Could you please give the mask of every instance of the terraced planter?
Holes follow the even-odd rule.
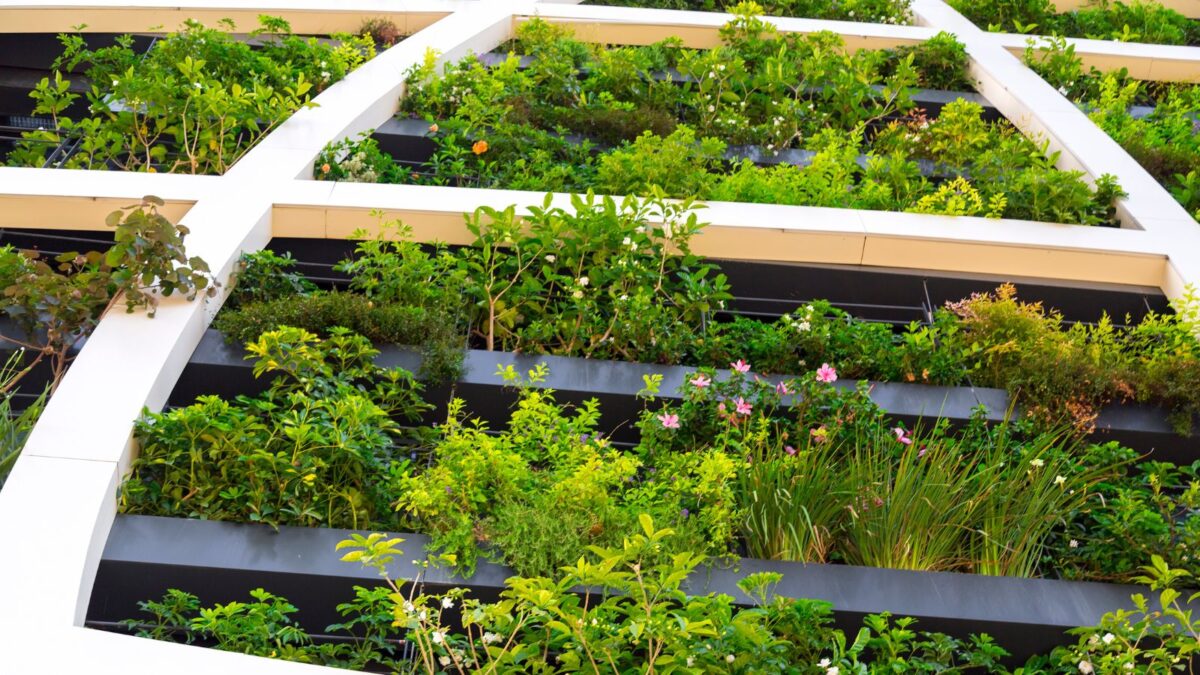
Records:
[[[342,619],[333,608],[353,596],[353,586],[379,584],[377,573],[339,561],[333,547],[351,533],[347,530],[282,527],[277,532],[266,526],[119,514],[107,540],[87,614],[88,626],[112,628],[117,621],[138,616],[137,601],[159,597],[169,588],[185,589],[209,603],[244,599],[250,590],[260,587],[284,597],[301,609],[296,618],[302,627],[315,633]],[[919,619],[918,628],[959,636],[985,632],[1012,653],[1011,663],[1020,663],[1032,655],[1075,640],[1065,632],[1072,627],[1096,624],[1105,612],[1132,607],[1129,595],[1146,590],[1128,585],[1001,577],[747,559],[737,559],[732,565],[704,568],[687,582],[689,592],[728,594],[741,604],[750,604],[735,582],[751,572],[780,572],[784,578],[774,592],[785,597],[821,599],[831,602],[840,628],[855,630],[864,615],[886,611]],[[440,592],[452,587],[469,587],[472,597],[493,601],[514,571],[498,564],[481,562],[474,576],[465,580],[444,570],[430,570],[423,578],[427,592]],[[405,554],[389,569],[394,579],[413,579],[418,571],[411,563],[428,544],[427,536],[403,533]]]
[[[560,401],[578,403],[593,397],[601,402],[602,427],[615,442],[636,443],[639,434],[633,425],[645,405],[636,395],[644,386],[644,375],[662,375],[662,397],[676,399],[694,368],[553,356],[539,356],[472,349],[466,351],[462,376],[451,387],[441,386],[427,392],[427,399],[436,405],[427,420],[443,419],[450,394],[464,399],[471,414],[487,421],[492,427],[503,426],[518,395],[495,375],[497,369],[511,365],[522,373],[542,362],[549,367],[549,377],[538,386],[555,390]],[[949,387],[889,382],[871,382],[871,399],[893,418],[910,423],[945,418],[953,424],[966,424],[976,407],[984,406],[988,420],[1002,421],[1011,409],[1005,390],[973,387]],[[244,349],[227,343],[220,331],[208,329],[184,370],[170,398],[169,406],[189,405],[198,395],[213,394],[228,398],[264,390],[267,382],[254,379]],[[1137,405],[1110,405],[1101,412],[1092,438],[1097,441],[1115,440],[1142,453],[1152,453],[1152,459],[1184,464],[1200,459],[1200,438],[1176,435],[1161,409]],[[381,344],[377,364],[387,367],[399,367],[417,372],[422,358],[416,350]],[[852,388],[855,383],[837,382],[838,387]]]

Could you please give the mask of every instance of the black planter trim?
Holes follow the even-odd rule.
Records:
[[[371,136],[378,144],[380,149],[392,157],[394,161],[407,167],[418,167],[429,163],[438,146],[429,136],[429,129],[433,123],[425,120],[406,118],[391,118],[375,130]],[[790,165],[804,168],[811,164],[816,153],[802,149],[786,149],[775,152],[760,146],[748,145],[727,146],[723,159],[732,166],[746,159],[759,166]],[[916,162],[922,175],[935,181],[943,181],[961,174],[946,170],[929,160],[919,159]],[[564,137],[571,144],[580,144],[585,140],[583,136],[569,135]],[[859,155],[856,159],[856,164],[865,169],[869,160],[868,155]],[[969,174],[963,171],[961,175],[969,178]]]
[[[297,621],[309,631],[323,631],[327,625],[340,621],[333,607],[353,597],[353,586],[382,584],[375,572],[340,560],[333,547],[351,533],[347,530],[283,527],[277,532],[266,526],[119,514],[107,540],[88,608],[87,621],[94,626],[140,616],[136,602],[160,597],[170,587],[196,594],[206,604],[246,599],[250,590],[260,587],[284,597],[298,607]],[[919,619],[918,628],[963,637],[970,633],[987,633],[1013,654],[1014,663],[1072,641],[1066,629],[1097,624],[1104,613],[1120,608],[1133,609],[1129,595],[1146,590],[1138,586],[884,569],[851,566],[741,559],[734,566],[706,568],[689,579],[688,590],[694,593],[725,593],[743,605],[750,602],[735,585],[740,578],[755,572],[780,572],[784,578],[774,592],[784,597],[820,599],[833,603],[838,624],[853,636],[864,615],[886,611]],[[473,597],[494,600],[514,571],[502,565],[481,561],[473,578],[462,579],[443,570],[430,570],[425,576],[426,592],[437,593],[452,587],[470,587]],[[411,560],[423,558],[428,536],[402,533],[404,552],[389,569],[393,579],[413,579],[417,571]]]
[[[662,375],[661,398],[679,399],[686,380],[696,368],[567,357],[530,355],[470,349],[465,352],[463,373],[453,386],[453,394],[464,399],[471,414],[485,420],[495,428],[505,426],[517,394],[495,375],[497,368],[511,366],[523,373],[543,362],[550,369],[547,379],[539,386],[556,390],[559,400],[577,404],[592,397],[601,401],[601,430],[618,443],[636,443],[638,435],[635,425],[644,404],[635,396],[644,386],[644,375]],[[1007,391],[975,387],[951,387],[889,382],[873,382],[869,396],[893,418],[911,424],[919,420],[948,419],[953,424],[964,424],[977,406],[985,406],[989,421],[1004,420],[1010,408]],[[201,340],[170,397],[170,406],[189,405],[198,395],[213,394],[229,397],[263,391],[268,382],[254,379],[243,348],[228,344],[220,332],[210,328]],[[1093,441],[1115,440],[1142,453],[1152,453],[1154,459],[1184,465],[1200,457],[1195,436],[1185,438],[1175,433],[1162,409],[1141,405],[1111,405],[1101,411]],[[376,360],[379,365],[419,371],[421,356],[413,349],[383,344]],[[427,420],[443,419],[450,389],[442,385],[426,393],[436,407]],[[840,380],[835,386],[850,388],[856,383]]]

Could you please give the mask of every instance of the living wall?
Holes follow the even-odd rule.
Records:
[[[1133,0],[1129,3],[1118,0],[1098,0],[1076,10],[1059,13],[1052,0],[947,0],[949,4],[981,27],[996,31],[1174,45],[1200,45],[1200,20],[1192,19],[1153,0]]]
[[[832,625],[829,603],[780,597],[772,593],[781,576],[773,573],[748,574],[737,586],[751,601],[751,607],[737,607],[729,595],[686,593],[681,582],[700,565],[699,556],[683,554],[664,562],[658,552],[661,541],[673,534],[643,515],[640,531],[615,548],[597,548],[554,578],[512,577],[497,602],[481,602],[459,587],[442,594],[424,594],[415,585],[406,591],[387,576],[387,564],[402,554],[403,539],[356,535],[338,545],[346,560],[380,571],[388,586],[356,589],[356,597],[337,608],[347,620],[325,629],[340,640],[318,642],[294,623],[295,606],[261,588],[251,592],[251,601],[202,607],[198,597],[172,588],[161,600],[140,603],[145,616],[124,623],[142,637],[180,641],[209,640],[219,649],[352,669],[387,669],[396,673],[543,672],[801,673],[964,672],[1062,675],[1081,673],[1170,672],[1193,657],[1198,626],[1170,586],[1187,575],[1156,560],[1143,580],[1159,593],[1157,611],[1144,597],[1135,596],[1139,611],[1107,614],[1099,625],[1072,630],[1078,642],[1035,657],[1013,671],[1001,663],[1008,653],[985,634],[962,639],[915,629],[916,620],[869,614],[853,639]],[[432,556],[423,566],[431,569],[446,560]]]
[[[844,378],[1005,388],[1032,419],[1088,431],[1103,404],[1137,400],[1164,406],[1181,433],[1190,433],[1200,400],[1188,385],[1200,372],[1200,344],[1193,333],[1198,307],[1190,296],[1177,302],[1175,313],[1151,314],[1134,325],[1128,317],[1106,317],[1095,324],[1068,324],[1053,309],[1021,301],[1012,285],[936,309],[932,321],[900,327],[858,320],[824,300],[813,300],[776,319],[738,316],[726,308],[734,293],[716,261],[702,260],[690,252],[690,239],[703,229],[697,212],[686,205],[660,200],[618,202],[588,196],[574,198],[570,209],[546,205],[522,219],[512,210],[479,209],[466,222],[476,240],[471,246],[423,248],[407,239],[403,225],[383,223],[386,239],[367,239],[339,269],[350,274],[349,290],[320,291],[305,287],[286,260],[270,254],[251,256],[227,308],[214,324],[236,343],[254,340],[264,331],[288,324],[324,335],[333,326],[347,327],[376,341],[419,346],[426,355],[425,380],[453,379],[464,346],[533,353],[696,366],[723,365],[743,359],[761,372],[794,375],[830,363]]]
[[[1167,188],[1179,203],[1200,222],[1200,126],[1197,113],[1200,108],[1200,86],[1193,84],[1134,81],[1124,70],[1104,74],[1094,68],[1085,69],[1072,47],[1062,40],[1048,40],[1037,43],[1031,41],[1024,58],[1026,63],[1088,113],[1091,120],[1112,137],[1157,180]]]
[[[202,174],[221,174],[294,112],[310,105],[312,96],[341,79],[375,53],[375,41],[369,36],[336,35],[333,43],[292,35],[287,22],[263,15],[260,27],[249,34],[256,44],[234,37],[232,21],[223,21],[220,28],[210,28],[190,20],[176,32],[154,41],[146,53],[138,53],[130,36],[121,37],[114,46],[90,50],[81,34],[62,34],[63,52],[55,62],[53,78],[44,78],[30,95],[34,100],[32,115],[52,120],[50,127],[26,132],[6,160],[10,166],[51,167]],[[74,70],[82,68],[87,83],[88,114],[76,120],[64,113],[80,96],[69,89]]]
[[[410,73],[401,112],[426,121],[435,149],[428,160],[398,165],[371,137],[332,144],[314,165],[318,179],[371,181],[635,195],[658,193],[671,197],[807,205],[1014,218],[1084,224],[1111,224],[1120,187],[1107,175],[1090,187],[1080,173],[1055,169],[1056,157],[1003,121],[985,121],[981,105],[961,99],[948,104],[935,117],[916,107],[913,88],[969,89],[965,50],[951,36],[942,34],[917,47],[850,53],[836,34],[782,34],[758,18],[759,6],[742,3],[721,33],[723,46],[712,50],[687,50],[671,39],[648,47],[600,47],[575,40],[565,29],[534,19],[521,25],[507,56],[492,66],[473,56],[438,71],[432,59]]]

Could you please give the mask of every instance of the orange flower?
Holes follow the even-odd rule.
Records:
[[[330,164],[326,163],[322,165],[321,169],[323,174],[328,174],[331,169]]]
[[[481,155],[487,152],[489,148],[488,144],[485,140],[480,140],[475,143],[472,147],[472,151],[477,155]]]
[[[436,133],[439,131],[439,127],[436,123],[431,125],[428,129],[429,133]]]

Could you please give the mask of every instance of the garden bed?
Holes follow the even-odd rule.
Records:
[[[317,179],[426,184],[643,196],[659,191],[669,197],[981,216],[1093,225],[1116,224],[1113,200],[1121,191],[1110,176],[1102,176],[1090,187],[1079,172],[1061,171],[978,95],[959,93],[970,86],[965,48],[946,33],[920,44],[886,51],[849,52],[835,34],[781,35],[742,6],[721,32],[723,47],[690,51],[668,41],[645,47],[596,46],[575,40],[568,29],[534,20],[521,24],[506,56],[468,57],[441,70],[429,63],[410,71],[400,116],[368,137],[331,144],[313,166]]]
[[[296,620],[314,633],[343,619],[333,608],[353,596],[353,586],[380,584],[378,573],[339,561],[333,547],[350,535],[348,530],[281,527],[277,532],[266,526],[144,516],[118,515],[105,546],[87,613],[87,625],[103,627],[138,616],[138,601],[162,596],[170,587],[187,590],[209,603],[243,600],[252,589],[262,588],[282,596],[301,609]],[[964,637],[971,633],[987,633],[1013,654],[1009,663],[1023,663],[1028,657],[1074,641],[1065,631],[1098,623],[1103,615],[1118,608],[1132,609],[1130,595],[1145,590],[1129,585],[1014,578],[740,559],[731,565],[700,569],[686,585],[689,593],[726,593],[745,606],[751,602],[737,587],[737,581],[750,573],[777,572],[784,576],[774,593],[786,597],[831,601],[840,627],[852,632],[867,614],[886,612],[918,619],[918,628]],[[439,593],[456,586],[470,589],[471,597],[494,601],[514,571],[496,563],[481,562],[474,576],[466,580],[445,570],[423,571],[426,592]],[[403,533],[405,554],[388,569],[395,580],[412,580],[420,572],[409,560],[429,543],[424,535]]]
[[[374,35],[345,35],[304,37],[292,34],[287,21],[263,15],[257,30],[244,34],[227,33],[230,27],[210,28],[189,20],[174,33],[112,34],[12,34],[0,36],[0,159],[13,166],[130,170],[210,174],[223,173],[259,140],[319,93],[375,54]],[[209,111],[205,117],[188,114],[197,108]],[[134,109],[143,105],[151,114],[138,116]]]
[[[495,427],[502,427],[519,395],[496,375],[498,369],[510,366],[524,373],[541,363],[549,367],[549,377],[537,386],[555,390],[560,401],[578,404],[593,397],[601,402],[602,429],[615,443],[635,444],[639,436],[634,423],[646,405],[636,396],[645,386],[645,376],[662,375],[661,397],[677,401],[696,368],[552,356],[541,356],[472,349],[465,352],[462,375],[451,387],[439,386],[427,392],[427,398],[436,406],[426,418],[430,423],[444,418],[450,395],[462,398],[473,415]],[[1005,390],[970,387],[949,387],[893,382],[870,382],[870,398],[887,412],[890,418],[912,424],[943,418],[958,426],[969,422],[976,407],[984,406],[987,419],[996,422],[1009,418],[1012,408]],[[202,395],[214,394],[227,398],[264,391],[268,383],[253,378],[252,365],[242,347],[230,344],[220,332],[209,328],[195,350],[168,401],[171,406],[186,406]],[[1095,442],[1116,441],[1158,460],[1187,465],[1200,458],[1200,437],[1177,435],[1164,412],[1151,406],[1128,404],[1106,406],[1096,421]],[[422,360],[418,350],[391,345],[377,345],[381,352],[376,361],[379,366],[419,372]],[[854,389],[855,383],[838,382],[839,388]],[[786,379],[779,375],[769,379],[774,382]]]

